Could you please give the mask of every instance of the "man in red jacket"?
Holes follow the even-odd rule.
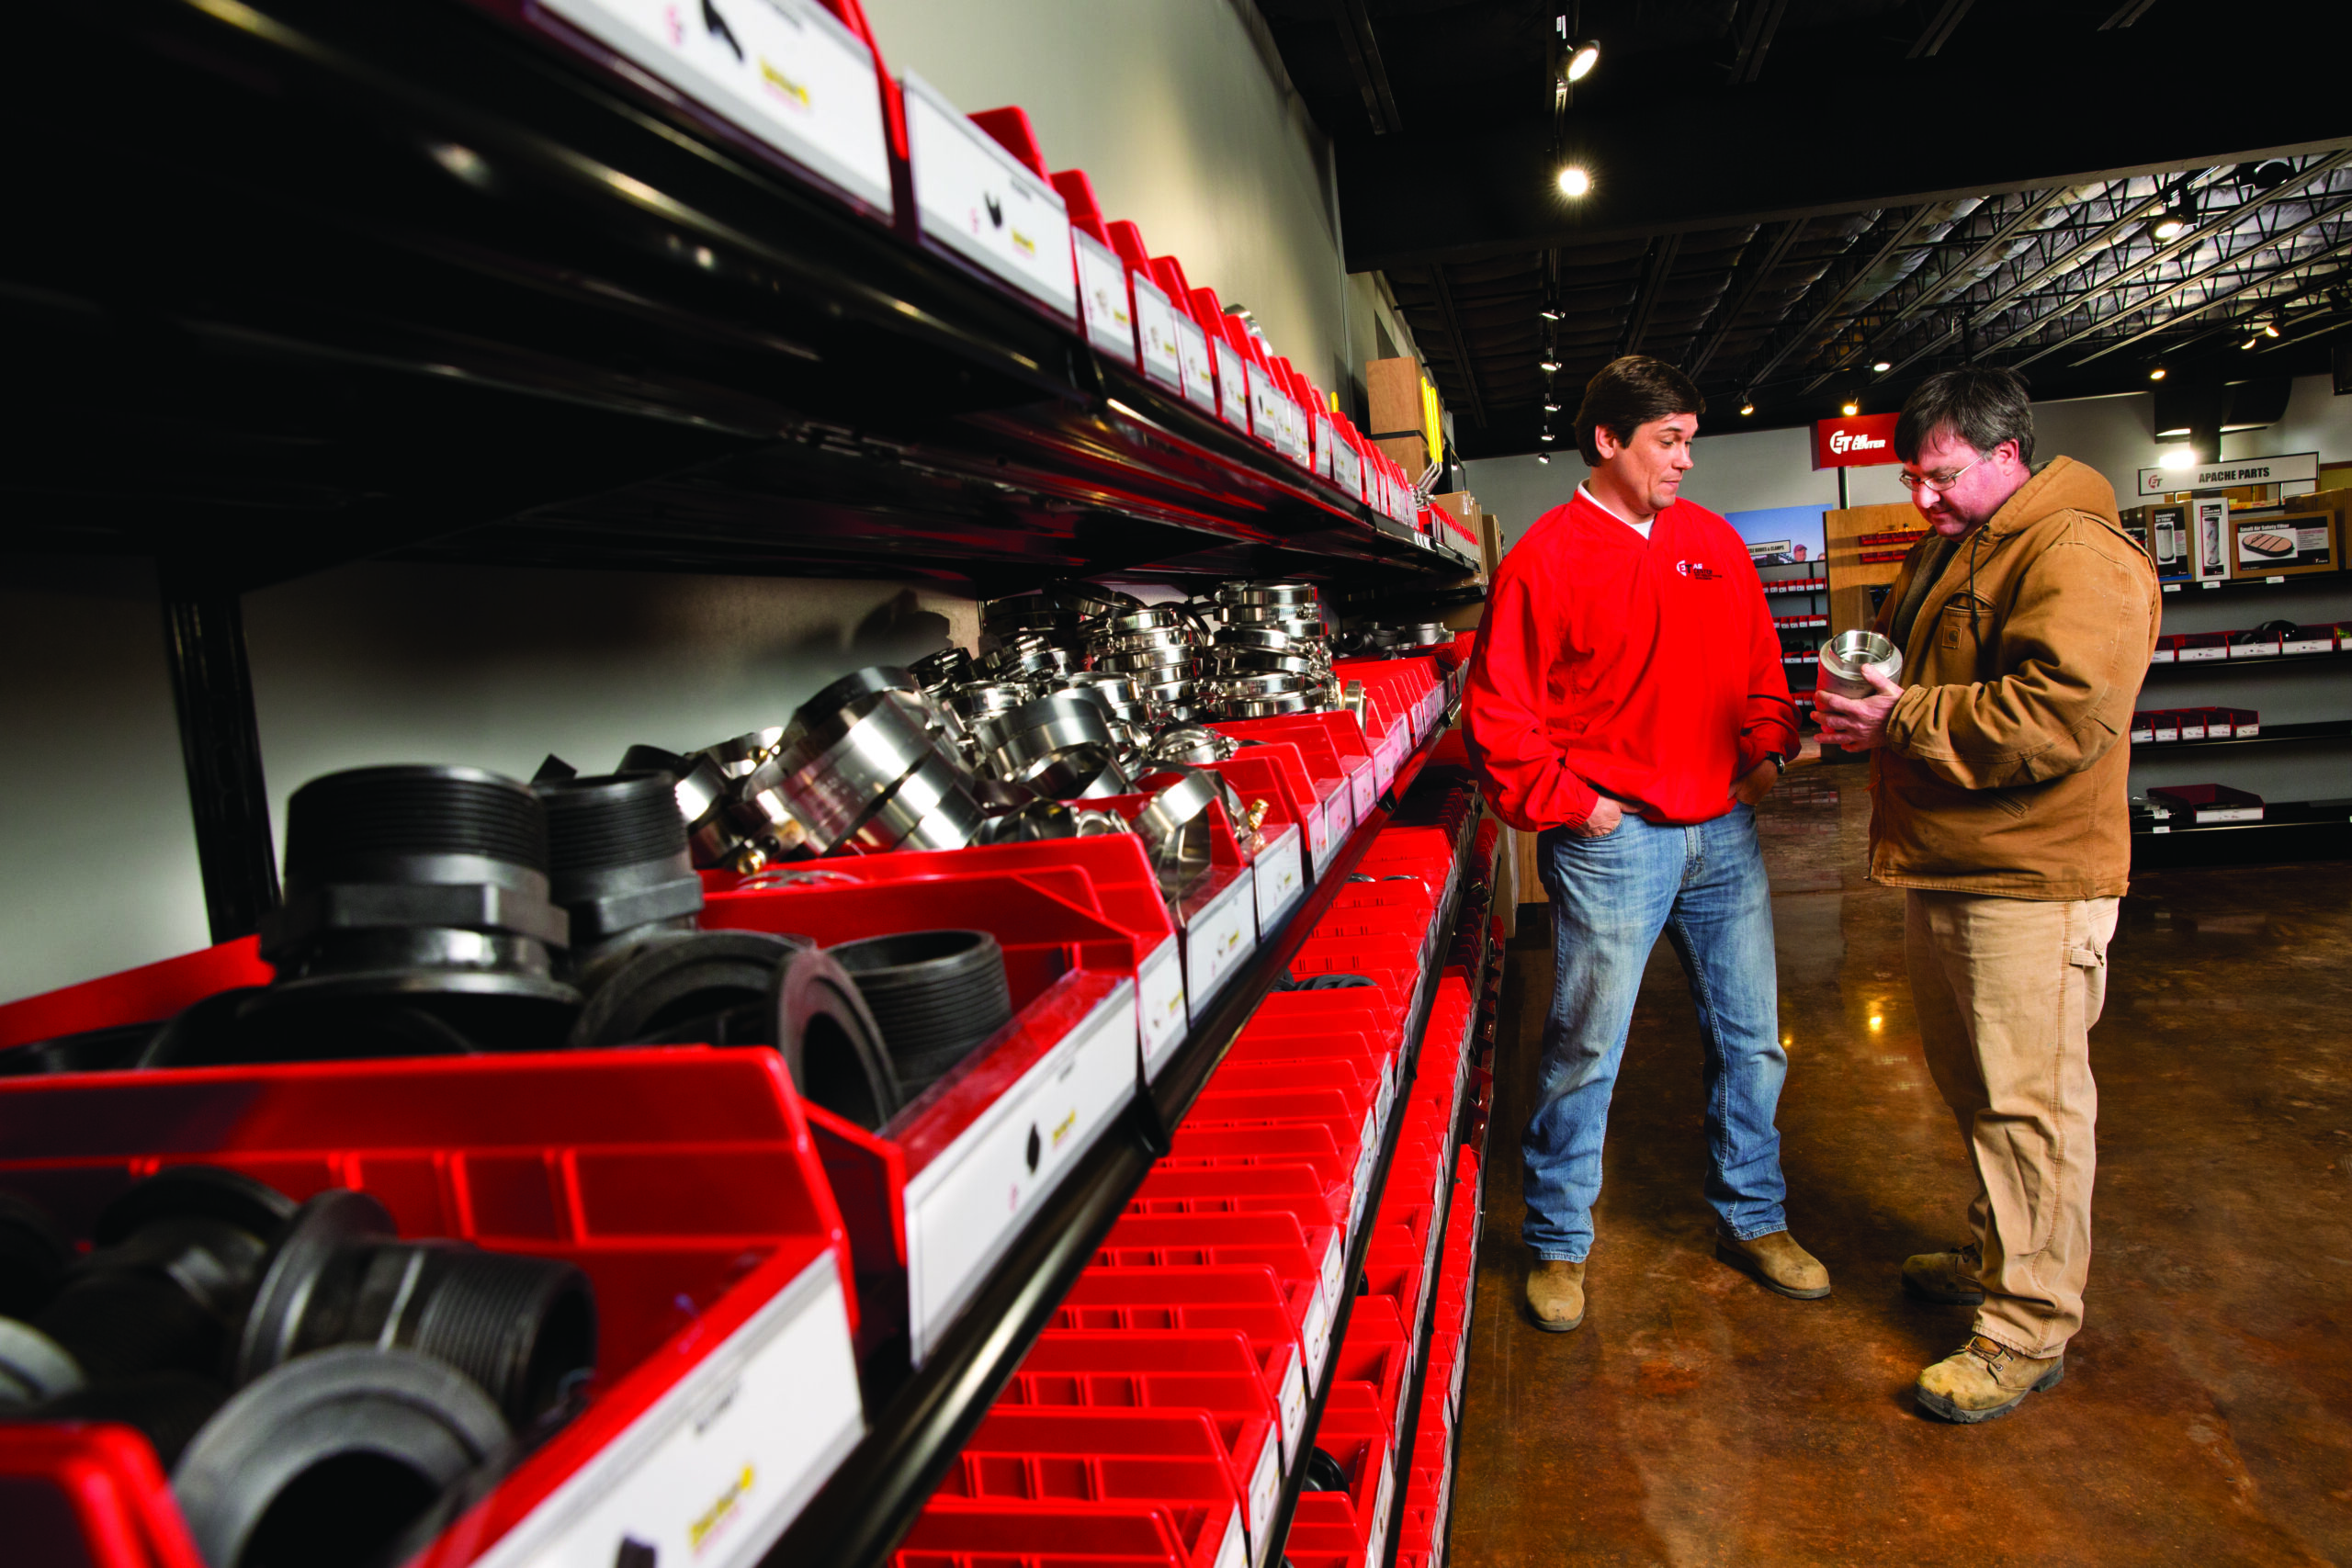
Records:
[[[1589,384],[1574,423],[1591,476],[1569,502],[1544,514],[1499,564],[1475,649],[1464,707],[1465,738],[1500,816],[1521,831],[1539,831],[1538,856],[1554,918],[1556,976],[1534,1109],[1523,1137],[1529,1307],[1539,1327],[1563,1333],[1580,1325],[1607,1113],[1644,968],[1663,931],[1689,975],[1706,1044],[1707,1197],[1718,1217],[1716,1257],[1784,1295],[1811,1300],[1829,1294],[1828,1272],[1787,1235],[1775,1111],[1787,1064],[1778,1035],[1774,932],[1752,811],[1799,748],[1779,640],[1745,543],[1722,518],[1679,497],[1703,401],[1688,378],[1657,359],[1629,355],[1608,365]]]

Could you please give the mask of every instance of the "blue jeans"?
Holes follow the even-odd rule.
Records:
[[[1593,1243],[1591,1208],[1600,1190],[1607,1115],[1643,974],[1661,930],[1669,937],[1689,977],[1705,1043],[1706,1129],[1711,1164],[1704,1191],[1725,1230],[1742,1241],[1786,1229],[1775,1112],[1788,1062],[1778,1034],[1776,964],[1768,882],[1749,807],[1694,827],[1659,827],[1627,812],[1617,829],[1596,840],[1553,829],[1539,839],[1538,856],[1555,921],[1555,987],[1544,1031],[1536,1103],[1524,1134],[1525,1240],[1540,1261],[1581,1261]]]

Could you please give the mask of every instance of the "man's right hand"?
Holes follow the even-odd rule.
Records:
[[[1618,802],[1603,795],[1599,799],[1595,807],[1583,823],[1569,826],[1567,830],[1576,836],[1585,838],[1605,837],[1616,830],[1622,821],[1622,811]]]

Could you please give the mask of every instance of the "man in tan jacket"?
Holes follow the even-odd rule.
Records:
[[[1902,686],[1873,675],[1876,696],[1815,695],[1825,737],[1850,749],[1872,749],[1871,876],[1906,891],[1905,957],[1928,1068],[1955,1116],[1979,1176],[1969,1245],[1905,1260],[1905,1288],[1929,1301],[1978,1303],[1970,1342],[1918,1376],[1917,1401],[1932,1415],[1968,1424],[2000,1416],[2062,1379],[2065,1344],[2081,1325],[2089,1258],[2096,1101],[2086,1033],[2102,1010],[2109,944],[2130,868],[2127,781],[2130,720],[2157,632],[2159,592],[2151,560],[2120,525],[2111,485],[2093,470],[2061,456],[2033,469],[2034,431],[2025,385],[2007,370],[1962,368],[1931,377],[1907,400],[1894,438],[1905,481],[1931,531],[1908,555],[1874,626],[1903,651]]]

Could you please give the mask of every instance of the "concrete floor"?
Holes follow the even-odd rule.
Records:
[[[1965,1338],[1971,1311],[1909,1302],[1897,1283],[1901,1258],[1963,1239],[1972,1181],[1956,1130],[1925,1071],[1903,974],[1900,896],[1862,879],[1868,804],[1859,769],[1800,773],[1760,818],[1774,877],[1783,1032],[1792,1060],[1780,1114],[1792,1233],[1829,1266],[1836,1293],[1815,1303],[1779,1299],[1712,1259],[1713,1216],[1701,1197],[1700,1046],[1681,970],[1663,943],[1654,956],[1614,1103],[1585,1326],[1565,1337],[1539,1333],[1523,1320],[1518,1146],[1551,978],[1547,920],[1523,920],[1506,981],[1488,1208],[1470,1353],[1451,1550],[1456,1564],[2352,1564],[2352,867],[2339,864],[2150,874],[2124,904],[2105,1018],[2091,1037],[2101,1100],[2100,1156],[2086,1325],[2069,1351],[2067,1381],[1998,1422],[1956,1428],[1916,1412],[1912,1379]]]

